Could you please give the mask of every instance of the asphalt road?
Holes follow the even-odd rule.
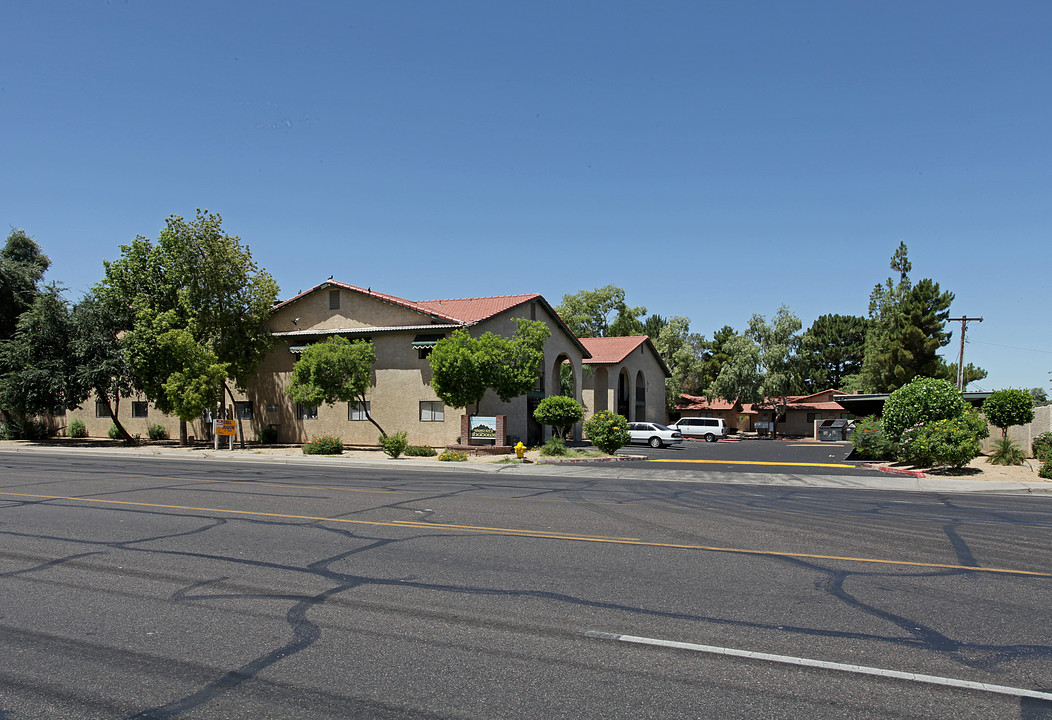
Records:
[[[0,718],[251,718],[265,717],[486,718],[721,718],[1052,717],[1052,630],[1052,504],[1046,498],[673,483],[593,476],[455,475],[298,465],[0,453]],[[728,650],[768,654],[740,658]]]

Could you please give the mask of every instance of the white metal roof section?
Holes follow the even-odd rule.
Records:
[[[449,331],[463,327],[463,324],[423,324],[419,325],[359,327],[349,328],[315,329],[272,332],[271,336],[279,338],[309,337],[339,335],[337,336],[363,336],[384,333],[413,332],[430,331],[434,332]]]

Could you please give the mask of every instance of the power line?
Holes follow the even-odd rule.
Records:
[[[972,343],[1004,348],[1017,350],[1047,354],[1052,354],[1052,351],[1047,350],[1043,350],[1004,345],[972,340],[970,339],[966,342],[971,345]]]

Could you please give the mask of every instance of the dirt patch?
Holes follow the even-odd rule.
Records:
[[[1038,472],[1041,463],[1034,459],[1027,459],[1022,466],[1007,466],[995,465],[987,462],[988,457],[984,455],[973,459],[969,464],[961,468],[935,467],[921,467],[900,463],[880,463],[891,468],[919,471],[930,477],[956,477],[979,480],[1013,481],[1022,482],[1043,482],[1052,484],[1052,481],[1039,477]]]

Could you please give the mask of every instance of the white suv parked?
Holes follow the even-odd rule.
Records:
[[[703,438],[708,442],[715,442],[720,439],[727,437],[728,432],[723,418],[699,417],[687,417],[670,426],[673,430],[678,430],[684,438]]]

